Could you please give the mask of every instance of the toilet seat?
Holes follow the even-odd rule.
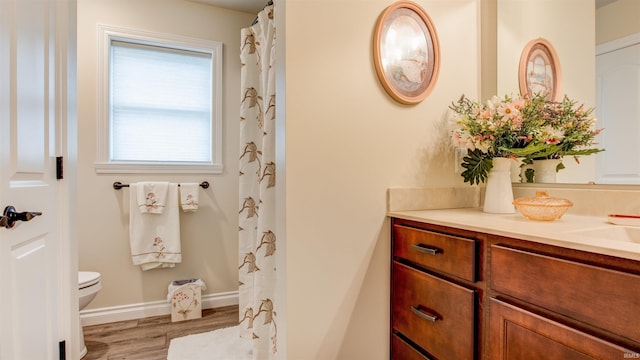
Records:
[[[101,275],[99,272],[83,271],[78,271],[78,300],[79,310],[82,311],[95,297],[102,287],[100,279]],[[79,316],[79,335],[80,339],[79,348],[79,353],[81,359],[87,354],[87,348],[85,344],[81,318]]]
[[[78,272],[78,287],[80,290],[94,285],[98,283],[100,280],[100,273],[96,272],[86,271],[82,271]]]

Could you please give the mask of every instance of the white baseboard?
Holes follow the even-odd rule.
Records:
[[[167,315],[171,314],[171,304],[167,301],[155,301],[149,302],[110,307],[91,309],[85,309],[80,312],[80,318],[83,326],[95,325],[113,322],[138,319],[147,317],[156,316]],[[238,305],[238,291],[234,291],[225,293],[207,294],[202,296],[202,308],[206,309],[234,305]]]

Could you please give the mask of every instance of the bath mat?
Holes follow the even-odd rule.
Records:
[[[234,326],[203,333],[172,339],[169,347],[167,360],[252,360],[251,340],[240,338],[238,326]]]

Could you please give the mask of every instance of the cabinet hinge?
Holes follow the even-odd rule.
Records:
[[[57,158],[56,156],[56,179],[58,180],[63,179],[63,158],[62,156],[58,156]]]
[[[59,360],[66,360],[66,344],[65,340],[59,342]]]

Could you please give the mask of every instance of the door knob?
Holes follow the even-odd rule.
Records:
[[[17,212],[13,206],[6,206],[2,216],[0,216],[0,226],[4,227],[9,229],[13,227],[17,221],[28,221],[32,219],[37,216],[42,215],[42,212]]]

